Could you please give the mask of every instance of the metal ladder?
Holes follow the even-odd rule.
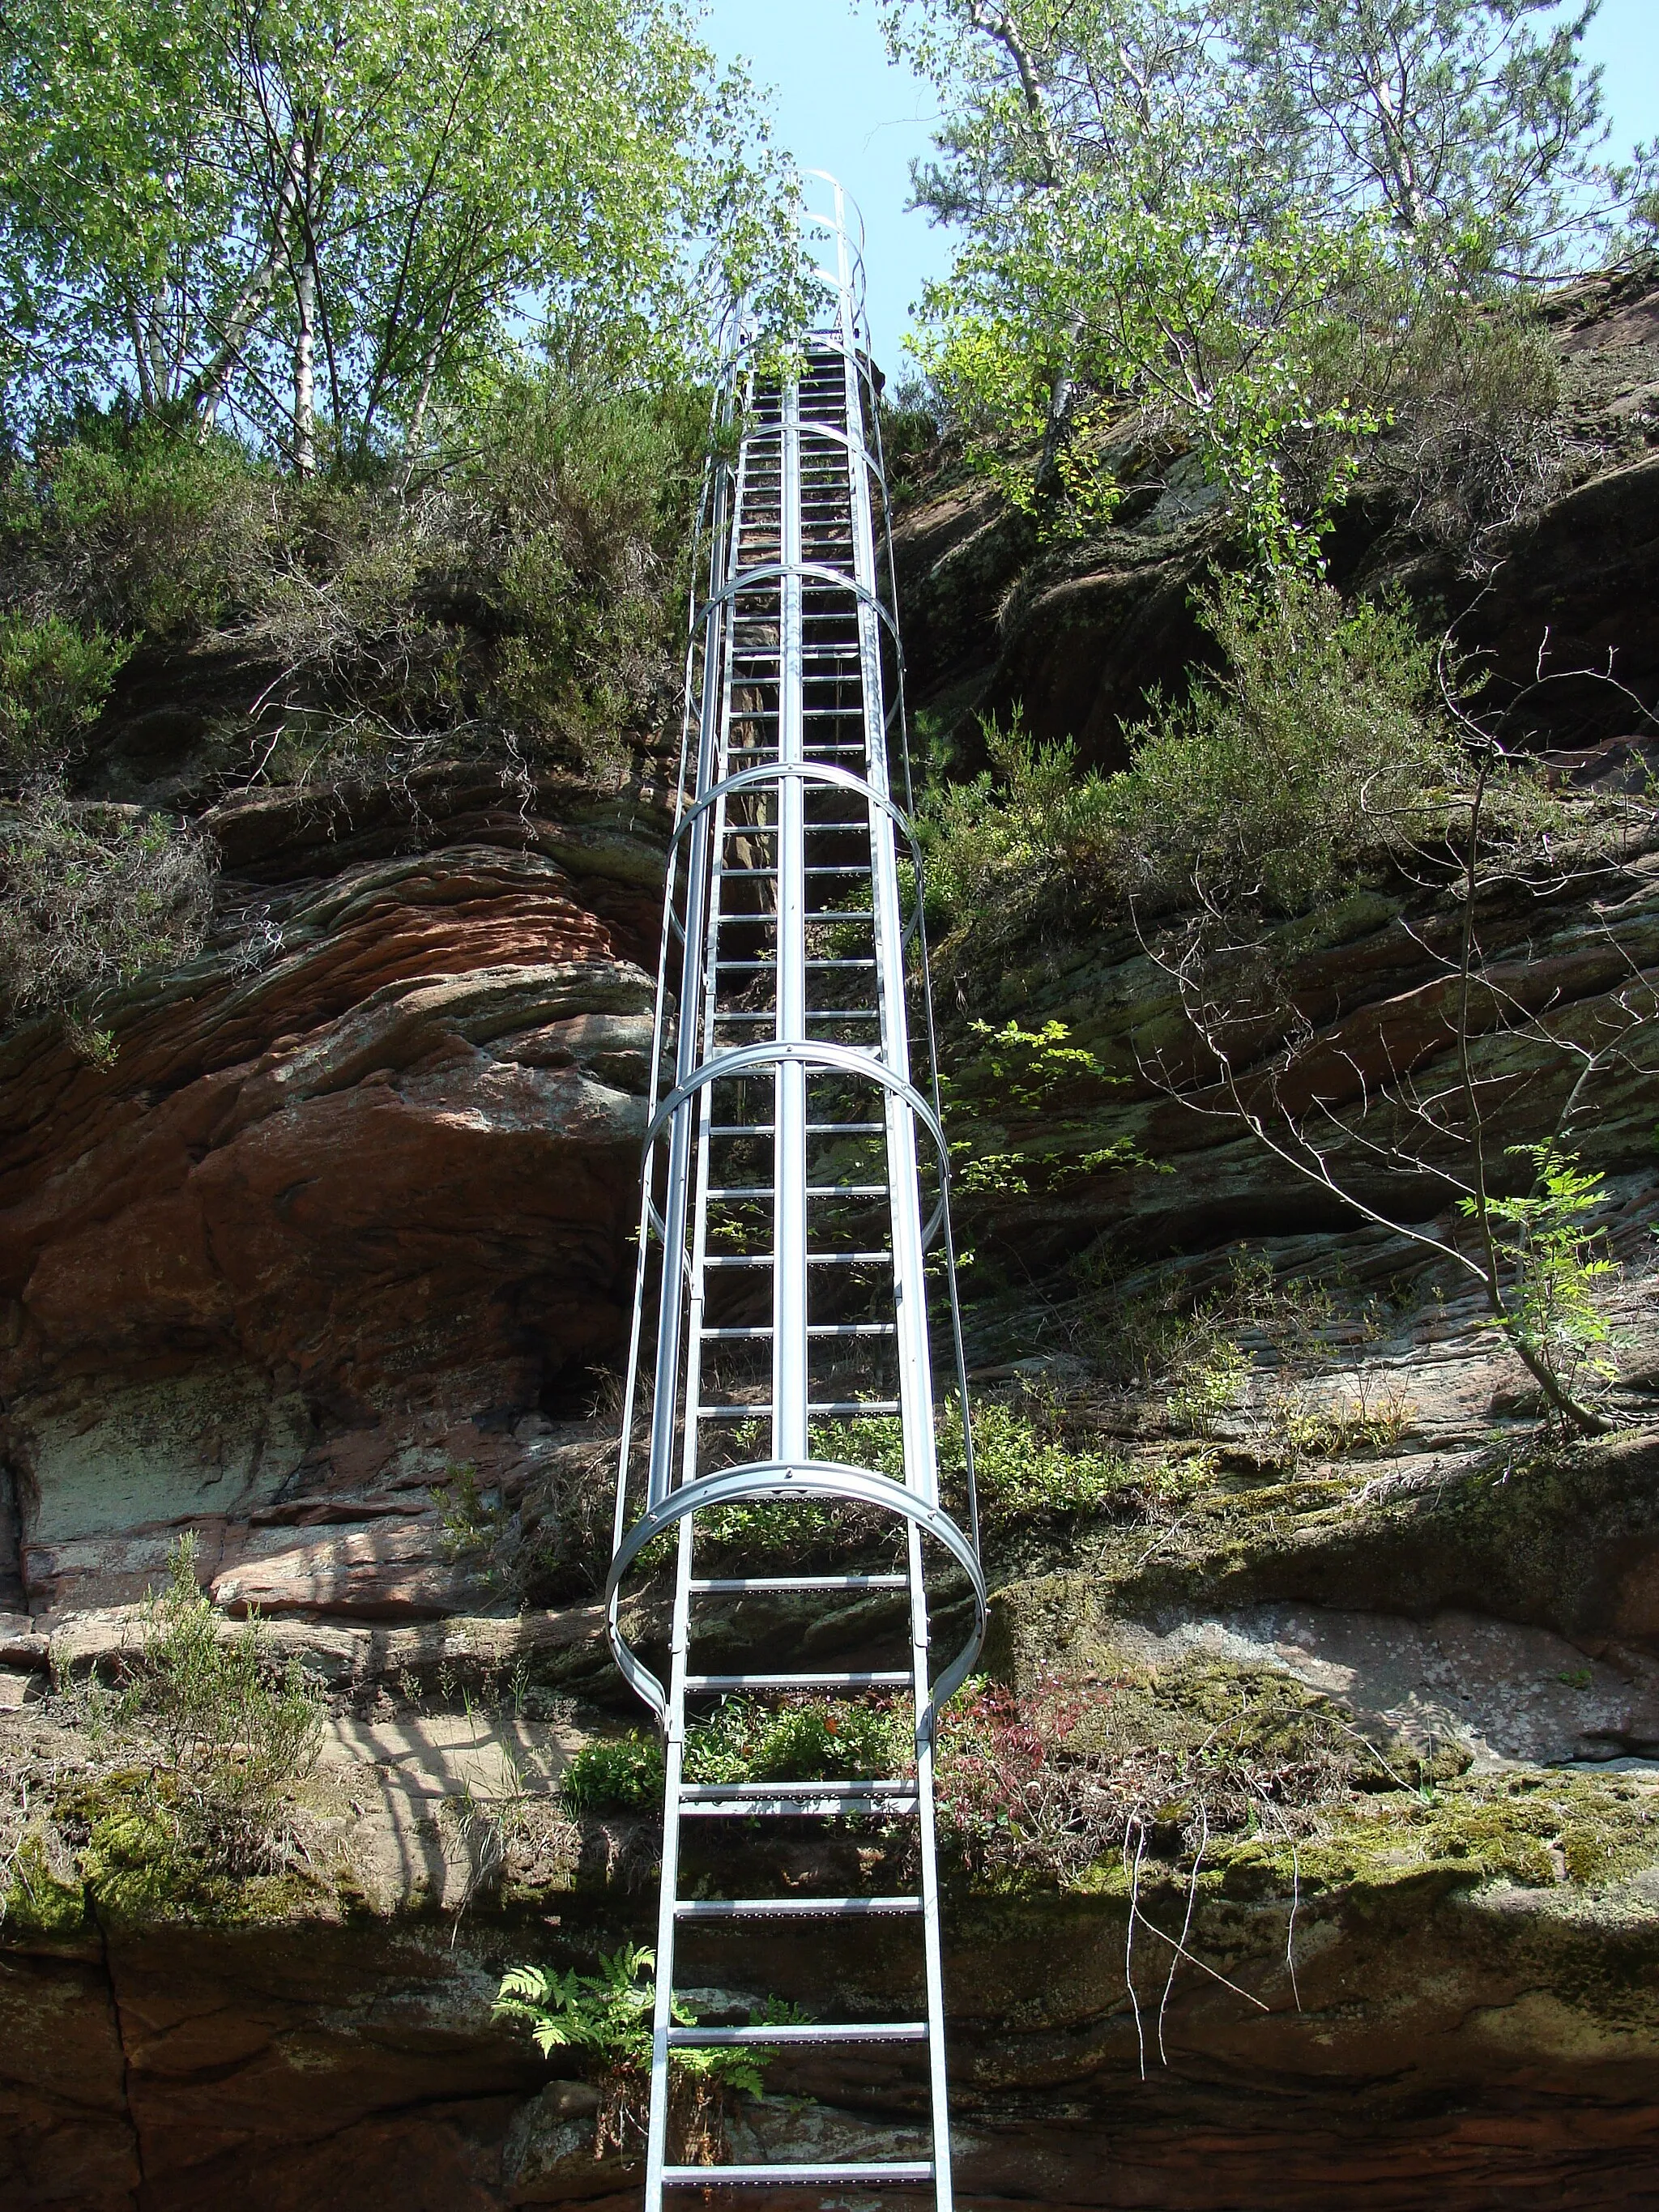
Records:
[[[902,686],[874,374],[861,319],[862,263],[841,187],[825,177],[827,206],[804,217],[824,252],[823,303],[788,372],[767,371],[741,311],[730,323],[699,532],[706,595],[691,614],[678,819],[671,857],[608,1614],[617,1663],[665,1728],[666,1766],[646,2207],[678,2186],[899,2183],[951,2205],[933,1776],[936,1714],[977,1657],[986,1622],[921,911],[921,858],[908,815]],[[926,2051],[932,2156],[866,2163],[682,2166],[667,2161],[671,2068],[677,2048],[740,2045],[914,2044]],[[672,2016],[679,1939],[750,1915],[846,1927],[909,1923],[919,1940],[924,2017],[754,2027],[680,2027]],[[910,1705],[915,1771],[854,1781],[700,1783],[684,1775],[688,1717],[729,1696],[883,1691]],[[728,1897],[681,1893],[684,1824],[735,1819],[830,1821],[913,1821],[915,1886],[897,1895]],[[879,1602],[890,1592],[891,1650],[855,1667],[696,1672],[692,1653],[708,1600]],[[672,1534],[676,1565],[666,1685],[623,1632],[623,1584],[646,1547]],[[951,1358],[965,1471],[960,1499],[941,1500],[935,1441],[934,1335]],[[945,1571],[971,1626],[948,1665],[932,1668],[927,1572]],[[745,1572],[698,1572],[698,1547],[730,1549],[730,1509],[742,1508]],[[920,1088],[911,1068],[910,1008],[921,1008],[927,1062]],[[793,1572],[802,1528],[834,1570]],[[905,804],[890,781],[888,738],[897,732]],[[872,1528],[885,1532],[890,1562],[871,1563]]]

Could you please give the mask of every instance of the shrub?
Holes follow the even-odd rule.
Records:
[[[154,1742],[164,1756],[153,1775],[147,1815],[160,1823],[180,1852],[197,1856],[214,1870],[234,1874],[259,1871],[279,1853],[280,1808],[288,1790],[314,1759],[321,1724],[321,1711],[295,1663],[279,1674],[265,1656],[256,1617],[227,1636],[219,1615],[198,1585],[195,1537],[186,1534],[171,1548],[167,1583],[151,1593],[144,1612],[143,1650],[114,1716],[121,1731]]]
[[[1079,1447],[1062,1432],[1050,1409],[1034,1399],[1018,1405],[983,1397],[970,1407],[976,1484],[982,1524],[991,1530],[1042,1516],[1096,1512],[1135,1479],[1133,1469],[1118,1455]],[[903,1438],[897,1419],[815,1424],[814,1451],[902,1480]],[[947,1400],[940,1409],[936,1445],[940,1482],[959,1491],[965,1481],[965,1462],[957,1401]]]
[[[1403,611],[1346,601],[1328,586],[1281,580],[1260,596],[1242,578],[1220,580],[1203,605],[1203,621],[1226,655],[1227,674],[1194,684],[1185,703],[1162,708],[1129,733],[1133,764],[1116,783],[1117,872],[1126,891],[1164,902],[1185,900],[1199,883],[1211,897],[1258,897],[1272,910],[1287,913],[1307,908],[1342,878],[1346,862],[1414,840],[1433,823],[1428,799],[1455,774],[1456,757],[1436,710],[1435,648],[1418,639]]]
[[[114,678],[130,649],[95,627],[88,635],[55,615],[32,623],[15,611],[0,611],[0,769],[21,775],[62,769],[99,716]]]
[[[1459,756],[1437,706],[1435,654],[1399,610],[1345,601],[1328,585],[1284,577],[1261,589],[1233,577],[1218,580],[1200,605],[1201,619],[1226,656],[1224,673],[1197,678],[1183,702],[1161,703],[1129,732],[1131,766],[1109,776],[1080,767],[1070,741],[1039,747],[1019,729],[988,732],[992,771],[933,798],[927,820],[929,874],[957,945],[988,952],[1031,927],[1076,926],[1127,902],[1154,910],[1199,902],[1251,904],[1280,915],[1304,911],[1346,882],[1354,863],[1407,848],[1444,820],[1438,796],[1459,772]]]
[[[131,431],[108,417],[88,417],[59,441],[44,446],[32,464],[14,468],[0,504],[0,594],[38,609],[131,635],[175,638],[208,630],[255,601],[268,561],[266,542],[274,520],[271,479],[234,441],[150,426]]]
[[[515,732],[531,750],[550,744],[584,757],[621,728],[649,729],[661,722],[676,701],[684,637],[680,617],[688,572],[690,530],[708,428],[702,395],[675,388],[658,392],[609,389],[590,365],[579,361],[507,384],[484,425],[479,452],[453,482],[457,542],[447,556],[453,588],[480,601],[483,623],[496,638],[492,664],[481,685],[477,708],[485,720]]]
[[[394,781],[436,748],[500,757],[520,778],[526,760],[614,767],[619,737],[654,735],[677,708],[690,531],[707,429],[704,396],[687,388],[620,389],[597,365],[574,358],[507,381],[423,474],[283,480],[257,463],[236,443],[88,411],[0,477],[0,600],[33,626],[53,618],[88,631],[175,642],[228,629],[265,664],[248,686],[248,771],[266,781]]]
[[[128,983],[147,969],[179,964],[200,949],[211,914],[217,860],[210,842],[163,816],[127,807],[71,802],[57,785],[40,784],[0,818],[0,1011],[9,1021],[50,1011],[73,1011],[106,990]]]
[[[977,1883],[1002,1889],[1074,1884],[1105,1857],[1121,1856],[1126,1868],[1146,1856],[1193,1868],[1210,1838],[1265,1828],[1287,1835],[1307,1831],[1314,1808],[1365,1783],[1387,1788],[1391,1772],[1332,1704],[1279,1672],[1194,1658],[1150,1680],[1042,1686],[1028,1696],[983,1685],[943,1714],[938,1774],[941,1840],[949,1856]]]
[[[661,1808],[665,1780],[664,1755],[656,1740],[632,1729],[622,1738],[594,1740],[580,1747],[560,1778],[563,1796],[572,1810],[582,1812],[623,1811],[655,1813]]]
[[[1408,526],[1419,536],[1456,554],[1463,574],[1490,574],[1508,539],[1561,487],[1571,454],[1562,422],[1563,378],[1560,354],[1543,326],[1523,313],[1491,310],[1473,316],[1465,312],[1437,317],[1416,334],[1409,374],[1401,380],[1395,429],[1379,451],[1384,477],[1407,505]]]

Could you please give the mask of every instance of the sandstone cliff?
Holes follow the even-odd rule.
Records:
[[[429,2206],[631,2201],[635,2169],[592,2150],[592,2092],[489,2018],[501,1967],[523,1957],[580,1964],[651,1925],[653,1837],[638,1819],[567,1819],[556,1782],[575,1747],[625,1717],[592,1599],[605,1517],[606,1382],[624,1328],[665,822],[647,762],[631,784],[429,761],[398,783],[245,793],[201,810],[224,858],[218,930],[196,961],[126,993],[101,1061],[40,1021],[0,1044],[1,1717],[11,1796],[0,1843],[0,2194],[21,2208]],[[938,981],[961,1060],[971,1018],[1054,1016],[1121,1082],[1083,1104],[1064,1148],[1038,1115],[981,1099],[977,1139],[1038,1164],[1024,1188],[967,1194],[975,1378],[988,1401],[1083,1428],[1132,1475],[1095,1510],[1004,1514],[992,1528],[995,1671],[1009,1685],[1107,1684],[1151,1742],[1287,1682],[1389,1761],[1297,1839],[1241,1826],[1190,1875],[1179,1856],[1042,1891],[959,1880],[948,1923],[963,2199],[1133,2207],[1627,2205],[1659,2189],[1659,1304],[1653,1072],[1636,1064],[1611,1080],[1584,1152],[1607,1176],[1621,1361],[1614,1436],[1584,1444],[1546,1434],[1526,1376],[1451,1281],[1275,1170],[1240,1133],[1142,1079],[1131,1036],[1160,1021],[1159,981],[1129,931]],[[1109,762],[1120,721],[1197,650],[1187,594],[1217,547],[1200,491],[1170,471],[1103,540],[1042,552],[975,487],[919,488],[901,537],[908,643],[921,705],[971,762],[968,709],[1011,705]],[[257,1608],[330,1703],[288,1869],[201,1893],[158,1888],[75,1687],[137,1640],[141,1601],[185,1528],[224,1614]],[[1616,646],[1626,679],[1651,696],[1659,301],[1636,289],[1564,307],[1577,459],[1484,595],[1383,512],[1348,518],[1339,565],[1472,606],[1468,635],[1522,674],[1548,624],[1565,665]],[[1433,1021],[1432,915],[1403,893],[1360,892],[1294,946],[1298,989],[1364,1077]],[[902,2144],[921,2100],[901,2066],[782,2066],[733,2123],[757,2152],[810,2136],[834,2157]],[[1489,922],[1514,982],[1589,1021],[1621,985],[1571,898]],[[847,1959],[839,1999],[813,1984],[803,1944],[748,1933],[708,1943],[708,2003],[902,2002],[879,1950]],[[1642,734],[1568,694],[1540,738],[1565,776],[1629,778]],[[1214,1324],[1181,1374],[1125,1353],[1126,1316],[1204,1307]],[[804,1633],[786,1604],[744,1600],[728,1616],[733,1650],[786,1649]],[[133,714],[107,733],[111,793],[148,792]],[[1625,932],[1644,969],[1659,965],[1659,882],[1650,874]],[[1541,1060],[1508,1135],[1524,1142],[1565,1076]],[[1148,1164],[1073,1174],[1094,1139]],[[869,1625],[829,1620],[821,1650]]]

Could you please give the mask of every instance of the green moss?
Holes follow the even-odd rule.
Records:
[[[62,1937],[77,1935],[87,1923],[87,1899],[84,1884],[54,1873],[43,1838],[33,1834],[25,1838],[13,1863],[9,1884],[0,1898],[0,1929],[8,1936]]]
[[[271,1923],[342,1917],[335,1884],[301,1869],[238,1875],[211,1865],[182,1843],[168,1814],[167,1777],[144,1770],[131,1769],[72,1779],[59,1789],[52,1811],[62,1832],[76,1840],[75,1897],[112,1922],[137,1925],[183,1918],[216,1923]]]
[[[1283,1837],[1257,1836],[1218,1844],[1214,1855],[1225,1893],[1240,1898],[1287,1894],[1294,1884],[1305,1893],[1389,1888],[1425,1881],[1451,1888],[1503,1881],[1522,1888],[1592,1887],[1629,1875],[1659,1860],[1659,1800],[1640,1790],[1583,1776],[1538,1770],[1510,1776],[1468,1776],[1443,1790],[1418,1794],[1402,1791],[1333,1810],[1317,1833],[1292,1849]]]

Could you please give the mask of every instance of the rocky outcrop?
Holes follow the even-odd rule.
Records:
[[[921,487],[901,518],[895,541],[913,699],[945,730],[959,762],[980,764],[979,716],[1006,722],[1017,706],[1038,738],[1074,738],[1084,760],[1110,769],[1127,759],[1122,727],[1142,715],[1154,690],[1180,696],[1190,669],[1213,650],[1193,616],[1192,593],[1229,550],[1229,530],[1195,455],[1158,456],[1131,422],[1112,434],[1115,463],[1128,489],[1109,529],[1044,546],[994,488],[974,477]],[[1524,725],[1545,743],[1570,748],[1626,734],[1641,724],[1636,704],[1567,678],[1575,668],[1612,669],[1641,698],[1651,701],[1659,668],[1652,580],[1659,553],[1659,288],[1641,276],[1590,284],[1558,297],[1547,310],[1565,363],[1562,477],[1508,544],[1490,577],[1464,574],[1458,554],[1417,536],[1385,476],[1355,498],[1338,520],[1329,548],[1331,574],[1344,587],[1400,589],[1454,623],[1460,647],[1483,659],[1498,695],[1528,689]],[[1531,688],[1540,672],[1553,679],[1542,692]]]
[[[950,1916],[957,2187],[972,2203],[1203,2208],[1354,2203],[1384,2212],[1433,2201],[1474,2212],[1522,2189],[1534,2203],[1611,2206],[1641,2201],[1659,2172],[1659,2123],[1651,2099],[1659,1919],[1651,1826],[1659,1809],[1650,1777],[1522,1778],[1511,1800],[1443,1791],[1437,1803],[1304,1855],[1299,1891],[1259,1844],[1212,1867],[1189,1908],[1178,1884],[1146,1879],[1124,1979],[1129,1905],[1120,1884],[1092,1896],[954,1901]],[[604,1884],[572,1893],[568,1875],[473,1908],[459,1919],[348,1917],[289,1895],[273,1917],[231,1925],[62,1923],[50,1936],[13,1929],[0,1978],[0,2172],[9,2203],[89,2212],[180,2212],[236,2197],[253,2212],[292,2212],[334,2201],[476,2211],[516,2203],[636,2202],[636,2157],[594,2153],[592,2090],[548,2070],[487,2019],[503,1957],[588,1955],[647,1920],[649,1896]],[[780,2064],[763,2101],[735,2109],[727,2137],[736,2155],[914,2155],[923,2086],[913,2069],[878,2054],[848,2062]],[[896,1945],[849,1951],[828,1989],[811,1941],[734,1932],[698,1948],[704,2015],[739,2016],[763,1993],[889,2018],[915,1998]],[[1183,1929],[1193,1964],[1171,1975],[1170,1939]]]
[[[438,1509],[446,1471],[465,1466],[487,1491],[523,1462],[514,1429],[583,1399],[589,1364],[612,1358],[624,1325],[626,1247],[648,1067],[661,819],[653,807],[547,787],[521,812],[480,807],[478,792],[429,776],[416,823],[393,818],[385,794],[348,821],[344,801],[258,799],[211,817],[233,874],[230,941],[124,1001],[106,1065],[41,1026],[17,1033],[0,1053],[5,1170],[0,1179],[0,1285],[8,1497],[0,1569],[31,1614],[131,1600],[149,1583],[173,1533],[191,1526],[226,1603],[321,1614],[417,1618],[453,1611],[461,1585],[443,1554]]]

